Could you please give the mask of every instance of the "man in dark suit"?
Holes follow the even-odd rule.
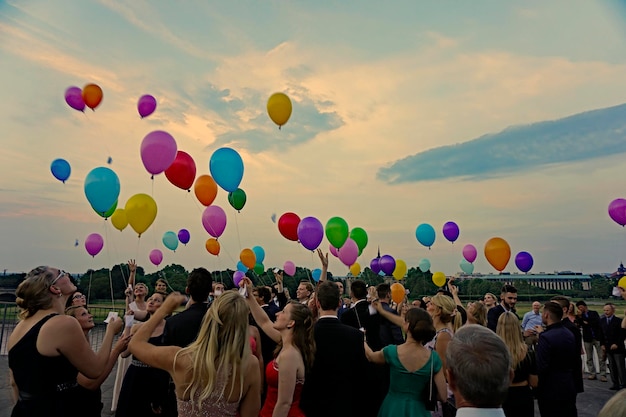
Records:
[[[604,337],[604,342],[601,349],[606,352],[609,362],[610,372],[613,385],[609,388],[612,390],[618,390],[626,387],[626,374],[625,363],[626,349],[624,343],[624,331],[621,326],[622,320],[615,316],[615,306],[611,303],[606,303],[604,307],[604,316],[600,320],[600,324]]]
[[[253,296],[272,322],[276,321],[276,317],[269,306],[269,302],[271,299],[271,291],[265,286],[254,287],[252,294]],[[273,360],[274,356],[274,350],[276,347],[276,343],[263,331],[261,327],[253,323],[258,329],[260,334],[262,354],[264,363],[267,364]]]
[[[397,325],[391,322],[382,316],[380,319],[380,338],[383,346],[392,345],[398,345],[404,343],[404,338],[402,334],[402,329]],[[390,285],[386,283],[382,283],[376,287],[377,295],[380,303],[384,310],[395,315],[399,315],[395,309],[391,308],[389,304],[391,300],[391,292]]]
[[[506,311],[510,311],[515,313],[515,307],[517,300],[517,290],[514,286],[506,284],[502,287],[501,294],[501,302],[496,306],[488,310],[488,318],[487,327],[496,333],[497,323],[500,316]]]
[[[564,296],[556,296],[551,298],[551,300],[559,304],[563,311],[563,319],[562,319],[564,327],[568,329],[574,336],[577,349],[579,353],[577,356],[577,364],[574,370],[574,380],[578,394],[584,392],[582,361],[582,337],[579,329],[567,316],[570,305],[569,299]]]
[[[587,359],[587,366],[589,374],[588,379],[592,380],[596,379],[596,369],[594,359],[594,348],[598,357],[600,378],[601,382],[607,382],[606,373],[606,355],[601,349],[603,342],[603,334],[600,325],[600,315],[595,311],[589,310],[585,301],[581,300],[576,303],[579,313],[576,319],[576,323],[582,330],[582,337]]]
[[[366,408],[370,407],[367,394],[369,388],[365,381],[368,362],[365,355],[363,333],[349,326],[340,323],[337,317],[337,311],[340,303],[339,290],[334,282],[324,281],[317,286],[316,297],[316,303],[320,316],[315,326],[314,333],[316,345],[316,353],[313,366],[306,379],[304,384],[300,406],[308,417],[338,417],[363,416]],[[337,385],[338,378],[342,379],[345,374],[349,380]]]

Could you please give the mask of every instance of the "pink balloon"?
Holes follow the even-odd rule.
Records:
[[[143,118],[148,116],[154,112],[157,106],[156,100],[153,96],[149,95],[144,95],[140,97],[138,102],[137,107],[139,115]]]
[[[102,250],[104,243],[103,239],[101,235],[97,233],[89,234],[85,240],[85,247],[88,253],[93,257],[99,253]]]
[[[338,256],[341,261],[344,265],[349,266],[353,265],[358,257],[358,253],[359,251],[358,246],[354,240],[350,238],[348,238],[342,247],[338,251]]]
[[[336,257],[339,257],[338,249],[336,248],[331,244],[329,244],[329,250],[332,255]]]
[[[296,272],[296,268],[295,264],[291,261],[286,261],[283,266],[283,269],[286,274],[290,276],[294,276]]]
[[[157,266],[161,263],[163,259],[163,255],[160,249],[154,249],[150,252],[149,257],[151,262],[156,266]]]
[[[162,131],[153,131],[144,137],[140,150],[142,161],[147,171],[154,175],[158,174],[164,171],[171,166],[176,157],[177,151],[177,145],[175,140],[169,133]]]
[[[239,271],[235,271],[233,275],[233,281],[235,286],[238,287],[241,280],[245,277],[245,273],[241,271],[237,270]]]
[[[609,204],[608,211],[610,217],[614,221],[622,226],[626,226],[626,199],[619,198],[614,200]]]
[[[65,92],[65,100],[68,105],[75,110],[83,112],[85,108],[85,103],[82,96],[82,90],[78,87],[73,86],[68,88]]]
[[[205,208],[202,217],[202,222],[205,229],[210,235],[217,238],[222,235],[225,229],[227,220],[226,214],[222,208],[218,206],[212,205]]]
[[[477,250],[475,246],[471,244],[468,244],[463,247],[463,256],[468,262],[473,263],[475,260],[477,256]]]

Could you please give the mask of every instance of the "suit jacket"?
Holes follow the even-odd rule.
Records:
[[[572,332],[575,340],[576,347],[579,353],[577,356],[577,367],[574,368],[574,380],[576,387],[578,393],[584,392],[583,376],[582,357],[583,348],[582,347],[582,338],[581,333],[579,329],[569,318],[565,317],[562,321],[565,328]]]
[[[603,332],[604,338],[603,344],[605,347],[607,353],[626,353],[626,349],[624,345],[624,332],[621,326],[621,319],[613,315],[608,323],[606,317],[600,317],[600,325]],[[610,346],[615,343],[618,347],[617,350],[610,351]]]
[[[174,346],[185,347],[192,343],[196,339],[200,326],[208,308],[208,304],[204,303],[194,303],[185,310],[168,318],[165,323],[163,338],[165,346]]]
[[[582,328],[582,337],[585,342],[592,342],[593,340],[597,340],[603,343],[603,334],[600,325],[600,316],[596,311],[588,310],[586,317],[582,315],[576,317],[576,324]]]
[[[380,319],[380,336],[381,342],[383,347],[389,345],[398,345],[404,343],[404,338],[402,334],[402,329],[397,325],[391,322],[382,316]],[[383,309],[391,314],[398,315],[397,311],[392,308],[386,302],[381,302]]]
[[[538,394],[539,401],[548,401],[555,398],[562,399],[571,399],[575,402],[577,389],[574,379],[575,368],[579,366],[580,351],[576,345],[576,341],[572,332],[565,327],[563,322],[558,322],[547,327],[545,331],[540,333],[536,351],[536,362],[539,381]]]
[[[264,364],[268,364],[274,357],[274,350],[277,345],[263,330],[260,326],[258,326],[253,320],[253,324],[257,327],[259,331],[261,343],[261,347]],[[276,318],[274,314],[273,315],[268,304],[261,307],[266,313],[272,322],[274,322]]]
[[[380,337],[380,315],[376,314],[370,316],[369,309],[369,305],[365,300],[357,302],[358,303],[349,310],[344,312],[341,317],[341,323],[345,324],[356,329],[363,327],[365,329],[367,338],[367,343],[373,351],[381,350],[383,346]]]

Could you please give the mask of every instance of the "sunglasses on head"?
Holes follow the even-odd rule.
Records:
[[[59,273],[57,277],[52,281],[50,285],[52,286],[53,285],[60,279],[64,277],[65,275],[69,275],[70,274],[63,270],[59,270]]]

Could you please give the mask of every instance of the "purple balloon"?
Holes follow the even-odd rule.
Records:
[[[466,244],[468,245],[465,245],[462,252],[463,256],[468,262],[472,263],[476,260],[477,254],[477,250],[475,246],[471,244]]]
[[[443,234],[446,239],[451,242],[454,243],[457,239],[460,233],[458,225],[454,222],[450,221],[446,223],[445,223],[443,227]]]
[[[380,258],[374,258],[370,263],[370,269],[376,274],[377,274],[381,271],[380,264]]]
[[[75,110],[83,112],[85,108],[85,103],[82,96],[82,90],[78,87],[73,86],[68,88],[65,92],[65,100],[68,105]]]
[[[518,269],[526,274],[531,269],[534,263],[532,255],[530,253],[522,251],[517,254],[515,258],[515,263]]]
[[[93,257],[94,257],[102,250],[104,243],[103,239],[101,235],[97,233],[89,234],[85,240],[85,247],[88,253]]]
[[[138,112],[141,118],[147,117],[155,111],[157,104],[156,100],[153,96],[149,95],[144,95],[140,97],[137,106]]]
[[[150,261],[156,266],[157,266],[161,263],[163,259],[163,255],[161,251],[158,249],[154,249],[150,252],[149,257]]]
[[[318,219],[314,217],[306,217],[301,220],[297,228],[297,233],[300,243],[306,248],[310,250],[314,250],[321,244],[324,234],[324,227]]]
[[[185,245],[190,241],[190,232],[186,229],[182,229],[178,231],[178,237],[179,241]]]
[[[392,275],[393,271],[395,270],[396,264],[395,260],[392,256],[388,255],[384,255],[379,259],[379,263],[380,269],[386,275]]]
[[[177,145],[175,140],[169,133],[162,131],[154,131],[145,136],[141,144],[140,151],[142,161],[147,171],[154,175],[161,173],[171,166],[175,159],[177,154]]]
[[[608,211],[610,217],[614,221],[622,226],[626,226],[626,199],[619,198],[614,200],[609,204]]]
[[[216,238],[220,237],[224,231],[226,226],[227,219],[226,214],[222,208],[218,206],[212,205],[205,208],[202,217],[202,222],[205,229],[210,235]]]
[[[234,272],[233,277],[233,281],[235,286],[238,287],[241,280],[245,277],[245,273],[241,271],[238,270]]]
[[[344,265],[349,267],[354,264],[359,254],[359,249],[357,244],[352,238],[348,238],[338,252],[338,257]]]

